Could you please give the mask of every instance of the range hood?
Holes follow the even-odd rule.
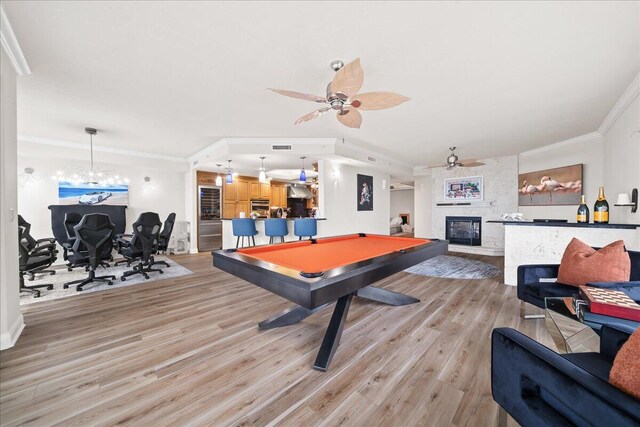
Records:
[[[302,185],[288,185],[287,196],[288,198],[305,199],[309,199],[314,198],[312,194],[306,186]]]

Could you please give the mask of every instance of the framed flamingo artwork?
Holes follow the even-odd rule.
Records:
[[[533,172],[521,173],[518,180],[519,186],[518,190],[519,206],[542,206],[565,205],[579,205],[583,189],[583,164],[576,164],[574,165],[561,167]]]

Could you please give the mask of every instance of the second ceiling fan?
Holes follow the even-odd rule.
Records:
[[[362,116],[359,110],[379,110],[394,107],[411,99],[392,92],[377,92],[359,93],[363,82],[364,74],[358,58],[346,65],[341,61],[333,61],[330,66],[336,73],[333,80],[327,86],[325,97],[279,89],[269,89],[279,94],[295,98],[321,103],[327,105],[299,118],[294,124],[299,124],[319,117],[331,110],[337,110],[337,120],[347,127],[360,128],[362,121]]]

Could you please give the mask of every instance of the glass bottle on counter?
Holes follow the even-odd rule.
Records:
[[[580,223],[588,223],[589,221],[589,209],[586,203],[585,195],[583,194],[581,197],[581,203],[577,211],[577,222]]]
[[[605,224],[609,222],[609,205],[605,197],[604,191],[604,187],[599,187],[599,194],[594,206],[594,223],[600,223]]]

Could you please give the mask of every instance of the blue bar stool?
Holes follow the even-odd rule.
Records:
[[[244,238],[247,237],[249,242],[249,246],[255,246],[255,240],[254,236],[258,233],[254,220],[249,218],[237,218],[232,220],[233,235],[237,237],[236,248],[238,248],[240,243],[240,239],[242,236],[242,247],[244,247]]]
[[[303,237],[309,237],[310,239],[317,234],[317,220],[314,218],[296,218],[294,222],[294,235],[298,236],[301,241]]]
[[[285,238],[288,234],[287,220],[285,219],[273,218],[275,219],[268,219],[264,220],[265,226],[265,235],[270,237],[269,244],[274,243],[276,237],[280,237],[281,242],[285,242]]]

